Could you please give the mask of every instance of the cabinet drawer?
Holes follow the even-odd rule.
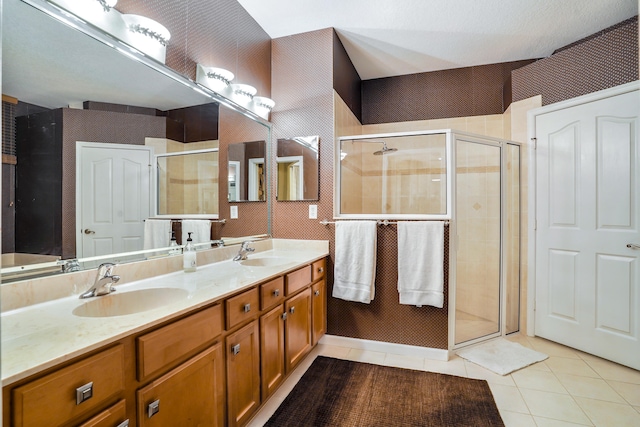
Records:
[[[128,427],[129,420],[126,417],[126,405],[125,400],[120,400],[119,402],[77,427]]]
[[[311,266],[307,266],[286,275],[286,292],[287,296],[292,294],[310,284],[311,274]]]
[[[279,277],[275,279],[261,285],[260,284],[261,302],[261,310],[263,310],[279,303],[284,299],[284,277]]]
[[[104,404],[110,398],[123,391],[124,387],[124,350],[122,344],[101,352],[13,390],[13,411],[15,419],[15,426],[48,426],[65,424],[76,417],[95,409]]]
[[[172,367],[174,363],[186,355],[209,342],[222,333],[222,306],[218,304],[192,315],[137,338],[138,364],[138,380],[142,381],[166,368]]]
[[[257,287],[225,300],[226,308],[227,331],[235,326],[240,324],[244,321],[249,319],[259,312],[259,292]]]
[[[312,264],[312,282],[315,282],[325,277],[326,263],[326,259],[324,258],[322,259],[317,261]]]

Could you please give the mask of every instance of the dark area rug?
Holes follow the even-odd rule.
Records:
[[[273,427],[331,426],[352,427],[385,426],[391,427],[416,426],[468,426],[479,427],[504,426],[489,387],[486,381],[435,373],[381,366],[325,357],[318,357],[274,414],[265,425]]]

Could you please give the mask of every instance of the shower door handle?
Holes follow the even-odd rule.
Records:
[[[633,249],[640,249],[640,245],[639,244],[629,243],[625,246],[628,248]]]

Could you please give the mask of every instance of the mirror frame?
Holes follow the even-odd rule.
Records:
[[[88,36],[128,57],[133,60],[158,72],[171,80],[188,88],[231,110],[236,112],[264,126],[267,130],[267,134],[265,150],[266,154],[271,153],[272,124],[257,114],[241,105],[186,77],[113,36],[88,23],[60,7],[44,0],[19,0],[55,20],[76,30],[82,35]],[[125,257],[133,255],[157,252],[156,250],[139,251],[128,253],[106,255],[89,259],[69,259],[18,267],[11,267],[6,269],[0,269],[0,277],[3,270],[11,273],[33,271],[34,276],[24,277],[20,274],[14,281],[27,280],[36,277],[41,277],[40,270],[46,271],[52,267],[60,267],[51,273],[56,274],[61,273],[61,268],[70,261],[82,263],[94,261],[98,259],[106,261],[121,256]],[[266,203],[267,209],[267,237],[272,235],[272,208],[271,203]],[[266,182],[270,183],[270,155],[265,155]],[[271,194],[271,186],[266,184],[266,201],[270,200]],[[129,262],[138,261],[141,259],[133,259]]]

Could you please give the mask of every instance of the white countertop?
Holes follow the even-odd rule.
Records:
[[[328,255],[328,250],[312,247],[304,249],[286,250],[274,249],[249,255],[249,258],[275,257],[286,258],[286,262],[276,266],[247,266],[231,261],[222,261],[199,267],[196,272],[186,273],[181,271],[117,286],[117,292],[112,295],[140,289],[153,288],[179,288],[187,291],[187,296],[157,308],[133,314],[109,317],[80,317],[72,313],[75,308],[98,298],[110,298],[105,296],[81,300],[75,295],[25,307],[3,313],[0,318],[1,326],[1,355],[2,385],[5,386],[80,355],[151,327],[167,320],[221,299],[286,272],[291,271]]]

